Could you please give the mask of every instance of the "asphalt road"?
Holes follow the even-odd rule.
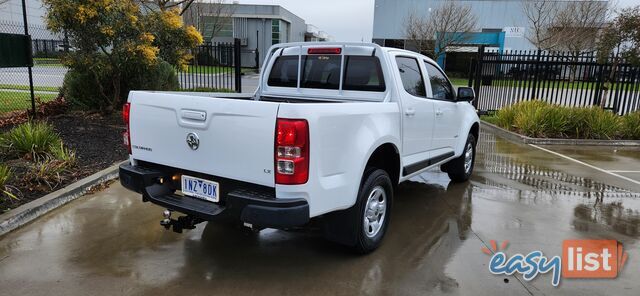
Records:
[[[67,68],[63,67],[49,66],[37,66],[32,68],[34,86],[61,87],[63,83]],[[0,68],[0,84],[19,85],[29,85],[28,72],[27,68]]]
[[[180,83],[183,88],[207,87],[234,88],[234,76],[229,74],[214,74],[208,75],[191,73],[181,73],[178,77]],[[37,66],[32,68],[34,86],[62,87],[67,68],[63,67],[49,66]],[[29,85],[28,73],[27,68],[0,68],[0,85]],[[255,74],[242,75],[242,92],[253,92],[257,88],[259,75]]]
[[[568,158],[531,146],[511,143],[482,132],[472,182],[451,185],[447,176],[438,172],[428,172],[398,187],[389,232],[381,248],[367,256],[354,256],[342,247],[323,240],[314,229],[292,232],[268,230],[255,234],[215,224],[201,224],[194,230],[178,234],[160,228],[161,208],[141,201],[139,195],[125,190],[116,182],[103,191],[77,200],[0,239],[0,295],[304,295],[308,294],[355,295],[636,295],[640,289],[640,247],[640,173],[627,180],[610,171],[640,170],[640,148],[617,149],[545,147]],[[562,254],[562,242],[566,239],[614,239],[622,242],[629,255],[628,263],[616,279],[563,279],[559,287],[551,286],[551,274],[545,274],[528,283],[518,276],[492,275],[488,269],[489,256],[480,251],[493,240],[510,242],[505,252],[512,254],[541,250],[549,257]]]

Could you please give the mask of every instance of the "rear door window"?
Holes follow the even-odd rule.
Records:
[[[421,97],[426,97],[426,92],[425,85],[422,73],[417,60],[413,58],[407,57],[400,57],[396,57],[396,61],[404,89],[410,94],[414,96]]]

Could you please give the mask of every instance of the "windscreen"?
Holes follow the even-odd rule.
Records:
[[[343,78],[343,90],[368,91],[382,92],[386,90],[381,67],[378,57],[373,56],[345,56],[345,68]],[[339,89],[340,84],[342,57],[341,55],[304,55],[302,58],[302,72],[300,86],[302,88],[319,89],[330,89],[335,90]],[[276,58],[267,82],[269,86],[290,87],[297,87],[298,56],[281,56]]]

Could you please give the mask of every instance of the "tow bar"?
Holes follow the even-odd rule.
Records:
[[[176,219],[171,218],[171,211],[166,209],[163,213],[164,219],[160,221],[160,225],[164,227],[168,231],[171,227],[175,233],[182,233],[183,229],[195,229],[195,226],[199,223],[204,222],[204,220],[190,216],[181,216]]]

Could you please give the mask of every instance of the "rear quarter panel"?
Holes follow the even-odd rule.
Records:
[[[400,149],[400,121],[398,104],[394,102],[384,103],[372,102],[370,103],[326,103],[304,104],[281,104],[278,113],[278,118],[305,119],[309,122],[310,138],[310,164],[309,181],[303,185],[276,185],[276,191],[278,198],[305,198],[309,203],[311,217],[332,211],[351,207],[355,202],[363,172],[367,161],[376,148],[385,143],[391,143]]]

